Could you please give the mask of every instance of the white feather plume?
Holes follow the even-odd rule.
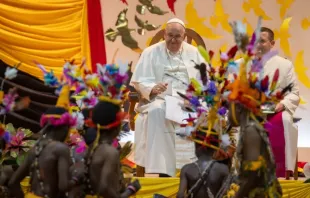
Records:
[[[5,78],[11,80],[17,76],[17,74],[18,70],[15,68],[13,68],[7,67],[5,73]]]
[[[221,138],[221,147],[225,148],[229,146],[231,143],[230,138],[228,134],[223,134]]]
[[[76,129],[78,130],[82,130],[84,125],[84,117],[82,113],[80,112],[73,112],[72,114],[72,118],[73,117],[77,119]]]

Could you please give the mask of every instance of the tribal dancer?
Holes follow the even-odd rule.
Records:
[[[239,50],[243,52],[243,58],[244,62],[239,65],[239,75],[235,76],[235,80],[226,86],[226,90],[230,91],[228,98],[230,102],[229,119],[234,126],[240,126],[239,142],[237,149],[237,153],[240,164],[240,168],[238,178],[238,184],[240,187],[235,197],[239,198],[248,197],[252,198],[257,197],[282,197],[282,191],[275,172],[276,168],[274,159],[267,133],[263,126],[266,119],[266,115],[262,110],[265,104],[274,105],[281,101],[291,86],[286,87],[281,91],[275,89],[277,83],[276,80],[279,74],[279,70],[275,74],[269,86],[268,76],[262,76],[262,62],[253,61],[251,65],[251,70],[247,72],[247,66],[254,56],[260,32],[259,25],[250,40],[246,34],[244,25],[240,22],[233,22],[232,27],[235,35],[235,39]]]
[[[115,140],[120,133],[122,121],[126,115],[121,109],[123,95],[126,91],[123,85],[126,81],[126,75],[127,68],[123,69],[122,65],[118,66],[114,65],[110,65],[100,66],[99,71],[102,69],[104,70],[99,78],[101,89],[99,99],[99,101],[92,111],[92,120],[97,130],[96,138],[89,149],[86,159],[87,175],[86,185],[87,189],[85,193],[89,194],[85,197],[128,197],[136,193],[140,188],[140,184],[137,180],[130,184],[123,193],[120,193],[121,189],[120,180],[120,160],[119,151],[117,148],[117,143],[115,146]]]
[[[221,65],[216,68],[209,64],[211,69],[208,72],[205,64],[195,66],[200,72],[201,80],[192,79],[187,91],[186,95],[178,94],[189,102],[192,108],[197,114],[197,120],[195,124],[195,118],[188,118],[188,122],[183,129],[183,133],[195,142],[197,161],[193,163],[185,165],[181,171],[181,180],[177,197],[207,197],[211,198],[216,197],[222,197],[223,193],[227,191],[233,178],[230,173],[229,167],[225,163],[221,163],[216,160],[227,160],[233,156],[235,149],[234,144],[230,140],[231,135],[227,129],[226,118],[227,109],[222,98],[222,94],[228,82],[225,76],[227,67],[237,52],[237,47],[232,47],[227,54],[221,53],[222,60]],[[205,59],[210,64],[213,53],[211,52],[207,53],[203,48],[199,47],[199,51]]]
[[[40,139],[38,141],[27,157],[24,162],[13,175],[9,183],[10,187],[15,188],[20,185],[20,182],[28,175],[30,175],[30,192],[26,194],[25,198],[39,197],[52,198],[62,196],[73,186],[77,184],[79,174],[73,175],[71,181],[69,175],[69,168],[71,164],[70,152],[68,146],[64,143],[68,136],[70,127],[74,126],[76,123],[76,119],[71,116],[68,111],[69,105],[69,95],[70,89],[68,85],[64,85],[61,90],[56,106],[52,108],[48,109],[46,113],[41,116],[41,126],[44,127],[44,136]],[[18,198],[24,197],[23,193],[14,195]]]

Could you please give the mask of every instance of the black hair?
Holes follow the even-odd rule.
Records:
[[[85,108],[81,110],[81,112],[83,115],[85,119],[87,119],[91,117],[91,113],[92,109],[90,108]]]
[[[265,27],[261,27],[260,31],[263,32],[267,32],[269,36],[269,41],[273,41],[274,39],[274,32],[269,28]]]
[[[114,104],[109,102],[104,101],[100,101],[94,108],[92,112],[92,121],[96,124],[100,124],[101,126],[105,126],[110,124],[116,121],[117,117],[117,114],[121,111],[120,106]]]
[[[97,129],[95,128],[88,128],[83,135],[85,142],[88,146],[92,144],[95,140],[97,135]]]

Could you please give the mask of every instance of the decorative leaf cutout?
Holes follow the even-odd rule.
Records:
[[[6,131],[7,131],[12,134],[15,135],[16,134],[16,130],[13,125],[12,123],[8,123],[7,125],[6,123]]]
[[[18,131],[22,131],[24,133],[25,137],[30,137],[34,134],[33,133],[31,130],[23,128],[19,128]]]
[[[24,161],[27,155],[27,153],[20,153],[20,155],[18,155],[16,161],[17,165],[19,165],[20,166]]]
[[[13,150],[10,152],[10,156],[14,158],[16,158],[18,155],[18,151],[17,150]]]
[[[21,146],[25,146],[30,148],[34,146],[36,142],[35,140],[27,140],[23,141]]]

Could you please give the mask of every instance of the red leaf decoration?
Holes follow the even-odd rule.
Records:
[[[170,10],[175,14],[175,10],[174,5],[176,1],[177,0],[167,0],[167,3]]]
[[[127,0],[121,0],[121,2],[127,5],[128,5]]]

